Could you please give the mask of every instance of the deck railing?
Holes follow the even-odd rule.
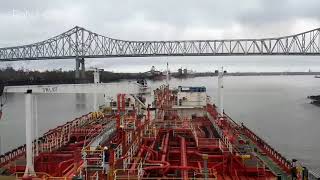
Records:
[[[242,125],[242,127],[248,137],[254,141],[260,147],[270,156],[282,167],[288,172],[289,172],[291,168],[291,164],[290,161],[289,161],[277,151],[273,148],[267,143],[253,132],[248,128],[244,125]]]
[[[0,155],[0,167],[1,167],[8,163],[12,160],[16,159],[21,156],[24,155],[26,148],[26,146],[24,145],[22,146],[21,146],[13,150],[2,155]]]
[[[72,129],[70,128],[74,126],[70,126],[70,124],[72,124],[76,126],[80,126],[88,120],[92,119],[92,114],[91,112],[87,114],[68,122],[61,126],[56,127],[58,128],[52,129],[50,130],[41,137],[38,140],[40,147],[42,147],[40,150],[45,147],[45,139],[51,138],[49,137],[53,134],[51,133],[55,133],[55,130],[60,129],[64,129],[64,127],[67,127],[67,129]],[[24,155],[25,155],[26,147],[26,145],[22,145],[17,148],[5,153],[6,154],[0,155],[0,167],[2,167]],[[64,144],[60,143],[56,143],[56,145],[58,145],[60,146]],[[51,150],[52,150],[58,147],[51,147],[53,148],[48,148]],[[33,141],[36,142],[36,140]]]
[[[208,110],[208,117],[217,133],[218,133],[223,142],[226,146],[227,147],[229,152],[232,153],[234,150],[233,146],[231,142],[229,140],[224,134],[220,128],[218,126],[215,121],[214,116],[215,118],[215,114],[209,107]]]
[[[314,170],[309,170],[308,173],[308,180],[320,180],[320,168],[318,171]]]

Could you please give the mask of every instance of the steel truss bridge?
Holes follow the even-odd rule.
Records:
[[[134,41],[115,39],[95,33],[81,27],[76,26],[68,31],[46,40],[39,42],[27,45],[12,47],[0,48],[0,61],[44,60],[45,59],[76,59],[76,80],[80,77],[79,68],[82,72],[80,76],[84,76],[85,65],[84,58],[101,58],[124,57],[147,57],[170,56],[242,56],[257,55],[261,56],[284,55],[320,56],[320,28],[293,35],[273,38],[251,39],[232,39],[210,40],[191,40],[169,41]]]
[[[192,40],[170,41],[130,41],[110,38],[90,31],[80,27],[76,27],[55,37],[36,43],[27,45],[12,47],[0,48],[0,61],[38,60],[45,59],[64,59],[87,58],[129,57],[144,57],[167,56],[230,56],[253,55],[300,55],[309,56],[320,55],[320,28],[305,32],[293,35],[273,38],[251,39],[233,39],[211,40]]]

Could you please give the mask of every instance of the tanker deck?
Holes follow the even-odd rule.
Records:
[[[34,156],[34,174],[28,174],[35,179],[178,179],[217,179],[227,180],[232,179],[236,180],[243,179],[291,179],[291,163],[243,124],[238,124],[225,114],[220,114],[215,106],[207,95],[205,87],[178,87],[178,89],[170,89],[166,85],[154,90],[154,99],[152,104],[146,104],[143,95],[123,94],[118,94],[114,101],[105,106],[101,107],[101,111],[90,113],[49,131],[35,142],[39,149]],[[25,166],[25,147],[21,146],[1,156],[1,162],[0,167],[9,175],[15,175],[18,179],[23,177]],[[25,179],[32,178],[24,176]]]

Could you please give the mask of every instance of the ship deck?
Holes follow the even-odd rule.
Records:
[[[139,98],[119,93],[114,107],[97,112],[90,113],[51,130],[38,140],[39,154],[34,157],[34,167],[38,178],[55,179],[72,179],[74,175],[87,179],[97,178],[120,179],[220,179],[225,180],[278,179],[281,175],[281,179],[290,179],[290,162],[247,127],[234,121],[227,115],[218,113],[214,104],[207,103],[203,106],[199,106],[184,108],[179,108],[175,92],[163,86],[154,92],[155,96],[155,102],[154,113],[149,106],[143,105]],[[7,169],[8,174],[14,174],[18,178],[22,177],[25,166],[25,145],[1,156],[1,167]],[[136,99],[136,104],[131,104],[132,99]]]

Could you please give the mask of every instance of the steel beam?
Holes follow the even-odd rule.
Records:
[[[186,142],[184,137],[180,136],[180,144],[181,156],[180,154],[181,165],[183,168],[187,168],[187,151]],[[184,180],[187,180],[188,178],[188,171],[186,170],[182,170],[181,172],[181,176],[183,177],[180,177]]]

